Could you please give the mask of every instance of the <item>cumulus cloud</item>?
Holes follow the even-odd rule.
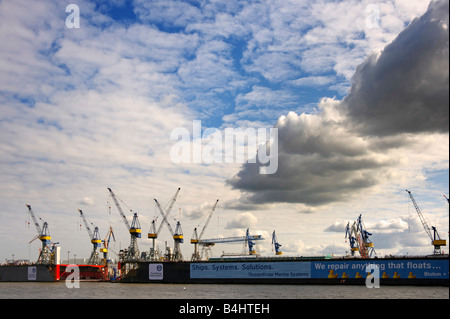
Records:
[[[389,135],[398,133],[435,132],[448,132],[449,128],[449,34],[448,30],[449,18],[449,1],[432,1],[428,10],[423,16],[412,21],[406,30],[400,33],[394,41],[383,49],[381,53],[372,54],[357,69],[352,79],[352,85],[350,93],[343,101],[343,106],[347,108],[349,113],[349,120],[357,127],[358,131],[375,135]]]
[[[304,114],[298,115],[292,112],[285,117],[280,118],[275,126],[278,130],[279,145],[278,160],[278,169],[275,174],[267,175],[261,175],[258,171],[258,164],[246,163],[241,171],[229,181],[232,186],[248,192],[246,198],[254,203],[288,202],[295,203],[302,203],[313,206],[338,201],[346,201],[357,196],[359,190],[372,187],[389,179],[393,167],[398,164],[400,159],[389,156],[386,149],[374,148],[370,146],[372,142],[363,137],[352,134],[337,115],[339,102],[331,99],[325,99],[319,104],[320,112],[316,114]]]
[[[240,229],[254,227],[257,223],[257,217],[253,215],[253,214],[249,212],[245,212],[240,214],[235,217],[229,222],[227,224],[225,227],[227,229]]]
[[[278,171],[271,175],[260,175],[258,171],[260,163],[245,163],[238,174],[227,182],[244,193],[243,198],[254,204],[263,204],[277,202],[301,203],[311,206],[323,205],[328,203],[351,200],[364,192],[373,192],[381,185],[402,180],[413,173],[404,171],[404,166],[411,165],[410,169],[421,170],[424,164],[448,162],[448,154],[434,151],[426,138],[433,132],[436,140],[445,141],[448,125],[448,1],[437,1],[431,3],[427,12],[421,17],[415,20],[389,45],[379,55],[370,55],[357,69],[352,81],[352,88],[345,100],[325,99],[321,100],[315,113],[303,113],[299,115],[293,112],[279,118],[274,127],[278,128],[279,144]],[[418,155],[420,149],[431,157],[426,161],[413,165],[411,158]],[[427,133],[427,136],[411,133]]]
[[[80,199],[79,204],[89,206],[91,206],[95,204],[94,198],[93,197],[89,197],[88,196],[84,197],[81,201]]]
[[[323,230],[326,232],[333,232],[342,233],[344,234],[346,230],[346,227],[349,221],[337,221],[330,225]]]

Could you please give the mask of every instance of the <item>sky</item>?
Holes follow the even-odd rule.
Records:
[[[109,186],[120,199],[130,223],[134,212],[138,213],[143,235],[138,242],[140,251],[148,251],[151,243],[146,237],[152,221],[162,222],[153,198],[165,205],[180,186],[181,191],[168,219],[172,226],[180,220],[184,233],[183,256],[189,260],[193,250],[190,240],[195,227],[202,229],[206,215],[218,198],[219,202],[203,238],[242,236],[249,227],[252,234],[260,234],[266,239],[257,243],[257,251],[264,256],[274,255],[271,234],[275,230],[284,256],[344,255],[350,250],[345,238],[345,226],[361,214],[378,256],[390,254],[422,255],[434,251],[405,189],[410,189],[430,226],[436,226],[442,238],[448,239],[449,205],[443,195],[449,196],[449,32],[448,1],[401,0],[363,1],[318,1],[284,0],[236,1],[176,0],[46,1],[0,0],[0,241],[0,259],[38,259],[39,240],[31,241],[37,235],[25,204],[29,204],[40,218],[48,223],[53,242],[59,242],[64,257],[88,258],[91,251],[90,238],[79,217],[78,208],[99,231],[103,239],[111,225],[117,241],[110,244],[114,252],[127,247],[131,238],[107,190]],[[256,161],[224,161],[222,156],[232,147],[224,142],[227,130],[276,130],[269,147],[277,156],[277,170],[272,174],[261,174],[261,147]],[[212,146],[216,161],[195,160],[195,143]],[[214,246],[213,256],[243,251],[242,243]],[[157,243],[161,250],[174,244],[167,227],[163,227]],[[185,161],[174,160],[174,153],[189,150]],[[196,137],[195,123],[201,123],[200,137]],[[187,140],[173,132],[186,132]]]

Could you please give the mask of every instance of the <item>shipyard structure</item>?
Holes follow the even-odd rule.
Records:
[[[111,264],[108,254],[109,241],[114,235],[111,226],[106,239],[100,239],[97,226],[92,231],[83,212],[79,210],[92,244],[92,250],[88,263],[81,265],[62,264],[60,260],[60,246],[52,244],[47,222],[37,218],[30,205],[27,206],[42,244],[37,262],[31,264],[0,265],[0,281],[41,281],[56,282],[71,279],[133,283],[212,284],[307,284],[366,285],[372,282],[377,282],[381,285],[408,285],[449,286],[449,255],[442,252],[441,247],[446,245],[446,240],[441,238],[435,226],[429,227],[418,205],[410,191],[407,191],[433,247],[433,254],[422,256],[377,256],[374,243],[370,239],[371,233],[366,229],[361,215],[352,223],[348,223],[345,236],[349,244],[349,255],[340,257],[332,256],[284,257],[274,230],[271,237],[275,255],[263,257],[258,255],[255,248],[255,242],[265,239],[258,235],[252,235],[248,228],[245,236],[203,239],[203,235],[216,208],[218,199],[207,213],[201,228],[195,228],[190,241],[193,247],[193,254],[186,259],[181,252],[181,244],[185,242],[180,220],[174,230],[167,219],[179,193],[179,188],[166,206],[162,206],[155,198],[156,205],[161,216],[159,225],[153,220],[148,233],[148,238],[152,243],[149,251],[139,252],[138,239],[142,237],[138,214],[134,213],[130,224],[120,205],[121,201],[109,187],[109,193],[130,235],[130,246],[118,253],[119,260],[117,264]],[[241,242],[246,246],[246,252],[238,254],[225,254],[217,258],[210,257],[210,250],[215,244]],[[169,229],[173,239],[173,247],[168,247],[161,253],[155,243],[164,224]]]

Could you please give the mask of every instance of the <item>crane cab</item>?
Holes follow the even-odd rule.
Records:
[[[101,240],[99,239],[92,239],[91,242],[94,246],[96,248],[100,247],[101,245]]]
[[[39,238],[42,242],[43,244],[48,245],[51,243],[51,236],[49,235],[42,235],[44,236],[39,236]]]
[[[135,237],[140,238],[141,238],[141,229],[139,228],[130,228],[129,232],[131,232],[129,233]]]
[[[131,226],[129,230],[129,233],[133,236],[137,238],[141,238],[141,229],[140,224],[139,222],[137,213],[134,213],[134,214]]]

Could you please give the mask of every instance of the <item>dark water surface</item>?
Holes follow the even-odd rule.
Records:
[[[384,286],[370,289],[364,286],[336,286],[314,285],[210,285],[196,284],[192,285],[174,284],[128,284],[97,282],[80,282],[79,288],[68,288],[64,282],[52,283],[25,282],[19,283],[0,282],[0,299],[123,299],[219,299],[223,300],[230,299],[353,299],[449,299],[449,287]]]

